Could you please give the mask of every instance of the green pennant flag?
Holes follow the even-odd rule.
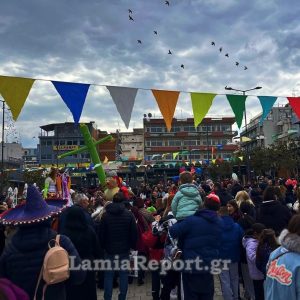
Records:
[[[200,124],[208,112],[216,95],[217,94],[205,93],[191,93],[191,97],[193,113],[194,117],[194,124],[195,128]]]
[[[245,110],[245,103],[247,96],[245,95],[226,95],[226,96],[235,115],[236,122],[238,126],[238,128],[240,128],[242,124],[243,115]]]
[[[173,156],[173,160],[177,159],[176,158],[179,154],[179,152],[176,152],[172,154]]]

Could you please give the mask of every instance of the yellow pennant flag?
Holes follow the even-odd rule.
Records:
[[[103,162],[103,164],[107,164],[109,160],[106,155]]]
[[[191,93],[192,109],[193,107],[194,122],[195,128],[200,124],[208,112],[216,95],[217,94],[205,93]]]
[[[244,142],[248,142],[252,141],[252,139],[247,137],[241,137],[241,141]]]
[[[13,119],[16,121],[22,109],[30,91],[35,80],[34,79],[14,77],[0,76],[0,92],[5,101],[9,107],[12,113]]]
[[[156,100],[163,117],[166,124],[166,126],[169,132],[171,128],[172,121],[177,103],[180,92],[178,91],[174,91],[156,90],[152,90],[152,92]]]
[[[166,158],[166,156],[167,156],[171,153],[164,153],[163,155],[162,153],[162,158]]]
[[[179,154],[179,152],[176,152],[172,154],[173,156],[174,161]]]
[[[215,164],[216,160],[217,159],[212,159],[212,163]]]
[[[243,156],[239,156],[241,157],[237,157],[242,161],[243,161]]]

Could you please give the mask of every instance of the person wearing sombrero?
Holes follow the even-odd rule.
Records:
[[[30,299],[33,299],[36,286],[45,255],[48,249],[48,241],[55,239],[57,234],[51,228],[51,219],[61,213],[65,207],[67,203],[62,200],[48,201],[48,203],[44,200],[38,190],[33,186],[28,186],[26,202],[0,215],[0,222],[4,225],[9,225],[17,227],[17,230],[10,242],[6,247],[0,259],[0,278],[6,278],[28,293]],[[85,278],[85,272],[81,270],[76,271],[70,271],[70,278],[65,282],[49,286],[46,291],[45,296],[45,300],[55,299],[56,300],[62,300],[66,299],[65,288],[65,284],[81,284]],[[76,266],[81,262],[78,252],[68,237],[60,235],[60,245],[67,251],[69,255],[74,257]],[[40,283],[37,300],[41,299],[43,283]]]

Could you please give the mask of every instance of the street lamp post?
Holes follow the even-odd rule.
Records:
[[[245,90],[235,89],[231,87],[225,86],[225,89],[228,90],[236,91],[241,92],[244,94],[242,95],[246,95],[246,92],[250,92],[249,91],[261,89],[263,87],[257,86],[257,87]],[[247,171],[247,175],[248,181],[250,178],[250,173],[249,158],[248,147],[246,144],[246,157],[247,157],[246,161],[247,167],[246,165]],[[245,136],[247,136],[247,119],[246,108],[244,113],[245,127]],[[240,143],[242,142],[242,138],[240,134]]]

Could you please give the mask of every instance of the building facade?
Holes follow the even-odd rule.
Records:
[[[246,137],[251,140],[243,143],[241,147],[250,151],[258,147],[268,147],[273,144],[280,143],[286,143],[290,140],[297,140],[300,136],[300,132],[299,119],[293,111],[289,104],[277,107],[273,107],[271,111],[265,120],[261,124],[260,122],[261,114],[257,116],[250,120],[249,124],[243,128],[241,133],[241,137]]]
[[[71,123],[68,122],[64,123],[59,123],[46,125],[41,127],[41,132],[39,138],[38,152],[39,154],[39,161],[41,165],[59,165],[78,164],[78,165],[90,162],[90,157],[89,153],[85,152],[60,159],[58,159],[58,155],[60,155],[68,151],[77,149],[80,147],[84,146],[84,142],[83,137],[80,130],[79,124]],[[85,123],[88,127],[92,137],[97,138],[98,136],[94,121],[89,123]]]
[[[126,161],[128,160],[132,161],[135,160],[143,160],[144,158],[144,129],[142,128],[136,128],[131,132],[118,132],[119,154],[121,159]]]
[[[15,143],[4,143],[3,152],[3,163],[4,169],[9,168],[20,168],[23,164],[23,154],[22,145],[14,142]],[[2,158],[2,147],[0,147],[0,158]]]
[[[232,117],[226,117],[222,118],[204,118],[201,124],[196,129],[194,126],[194,118],[180,119],[173,118],[172,129],[168,132],[163,119],[153,118],[144,118],[143,122],[144,126],[144,152],[145,162],[159,159],[174,160],[188,160],[192,161],[207,160],[214,158],[222,158],[226,160],[232,157],[233,152],[237,150],[237,146],[232,143],[232,138],[238,133],[233,131],[232,126],[236,120]],[[173,155],[179,152],[176,157]]]
[[[38,154],[37,148],[23,148],[23,154],[22,158],[24,163],[24,167],[35,167],[39,165]]]
[[[113,138],[113,140],[98,145],[97,147],[99,155],[101,161],[104,161],[106,157],[109,161],[114,161],[116,160],[116,156],[117,138],[117,134],[115,133],[109,133],[105,131],[102,131],[98,130],[97,133],[97,140],[99,140],[106,137],[106,136],[111,135]]]

